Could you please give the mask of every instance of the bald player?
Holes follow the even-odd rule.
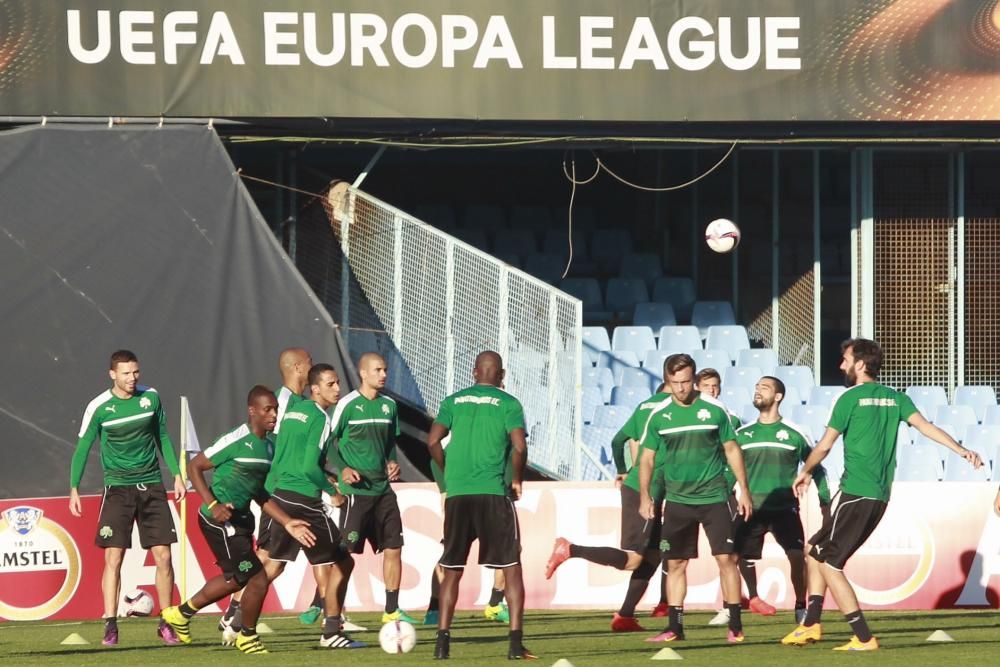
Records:
[[[445,573],[441,584],[440,615],[434,657],[441,660],[450,658],[450,627],[458,597],[458,587],[473,541],[479,540],[479,564],[504,571],[510,619],[508,659],[532,659],[536,657],[523,646],[524,587],[520,557],[519,526],[513,501],[520,497],[523,471],[527,458],[527,450],[523,408],[517,399],[500,389],[504,378],[502,359],[496,352],[486,351],[477,356],[473,372],[475,385],[444,398],[430,432],[428,442],[429,453],[444,475],[448,496],[445,502],[444,548],[440,563]],[[509,459],[512,465],[509,497],[506,480]],[[446,455],[441,442],[451,433]]]
[[[340,491],[348,500],[341,510],[341,529],[348,551],[355,555],[363,553],[366,542],[370,543],[374,552],[383,554],[383,580],[385,587],[385,608],[382,623],[401,620],[411,623],[417,622],[398,607],[402,568],[401,551],[403,544],[402,524],[397,499],[389,483],[399,479],[399,467],[396,457],[396,442],[399,432],[396,402],[382,393],[387,379],[387,366],[384,358],[377,353],[367,352],[358,361],[360,387],[343,397],[337,404],[331,420],[329,462],[337,471]]]

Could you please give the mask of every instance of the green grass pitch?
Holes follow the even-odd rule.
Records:
[[[650,633],[614,634],[609,631],[610,612],[531,612],[525,621],[525,644],[540,657],[534,664],[549,665],[563,657],[577,667],[646,664],[662,646],[672,646],[689,665],[764,666],[785,662],[793,666],[857,664],[920,666],[950,664],[988,665],[1000,663],[1000,614],[993,611],[870,612],[867,616],[883,648],[872,655],[844,654],[830,650],[849,639],[846,622],[836,610],[826,611],[823,642],[804,648],[782,647],[777,641],[794,626],[789,611],[770,618],[745,615],[745,644],[727,645],[724,628],[706,626],[711,613],[697,612],[686,614],[687,641],[669,645],[652,645],[643,641]],[[120,621],[121,644],[114,648],[101,647],[101,622],[58,624],[52,622],[0,623],[0,662],[4,665],[128,665],[147,664],[235,665],[256,662],[290,666],[322,664],[331,660],[347,665],[432,664],[434,629],[418,626],[418,646],[408,655],[388,656],[377,645],[378,617],[374,614],[352,614],[352,620],[371,629],[354,636],[371,644],[369,648],[349,652],[318,649],[319,626],[303,627],[295,616],[269,616],[264,619],[275,633],[261,636],[272,654],[265,657],[244,656],[218,643],[217,615],[194,619],[192,626],[194,640],[191,645],[167,647],[154,637],[155,619],[129,619]],[[454,625],[450,664],[486,666],[506,663],[506,628],[469,612],[460,612]],[[935,630],[944,630],[956,640],[950,643],[927,643],[926,638]],[[82,646],[64,646],[59,643],[74,631],[92,643]],[[640,620],[648,630],[660,630],[663,619],[644,618]]]

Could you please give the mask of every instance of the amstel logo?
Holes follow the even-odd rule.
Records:
[[[862,604],[883,606],[901,602],[913,595],[928,581],[933,571],[935,562],[935,544],[934,535],[929,525],[920,517],[909,513],[900,505],[891,505],[876,530],[851,560],[846,571]]]
[[[29,506],[18,506],[4,511],[0,520],[0,617],[12,620],[37,620],[51,616],[67,604],[75,592],[81,578],[80,557],[78,549],[70,534],[58,524],[43,517],[43,511]]]

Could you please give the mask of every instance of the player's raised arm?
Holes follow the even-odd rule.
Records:
[[[926,420],[918,410],[908,417],[907,422],[919,432],[937,443],[949,449],[967,461],[977,469],[983,465],[980,455],[976,452],[967,449],[961,445],[944,430]]]

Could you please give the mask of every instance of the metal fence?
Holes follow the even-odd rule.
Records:
[[[472,383],[472,369],[477,353],[491,348],[503,356],[506,370],[505,389],[523,403],[529,439],[529,463],[560,479],[580,479],[596,462],[580,449],[581,340],[582,306],[579,300],[359,190],[343,188],[322,205],[308,206],[298,224],[296,263],[338,322],[354,359],[367,350],[378,351],[389,362],[388,388],[434,415],[443,397]]]

